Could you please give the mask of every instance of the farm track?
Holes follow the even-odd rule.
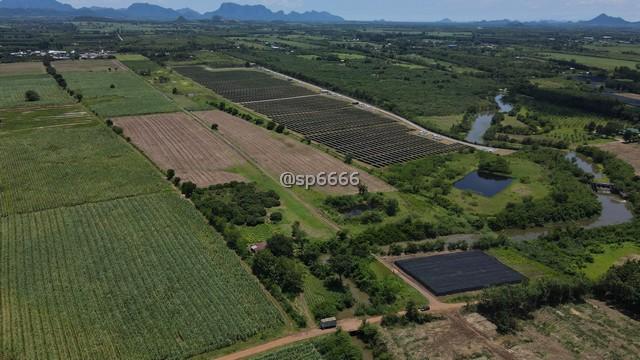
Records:
[[[226,169],[243,164],[243,159],[223,141],[204,129],[186,114],[182,113],[126,117],[114,119],[115,124],[123,128],[127,136],[131,137],[133,143],[146,154],[155,163],[164,170],[171,169],[176,170],[176,175],[182,179],[191,181],[202,187],[234,181],[245,181],[242,176],[226,171]]]

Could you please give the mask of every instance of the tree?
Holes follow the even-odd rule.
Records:
[[[191,197],[193,193],[197,188],[197,187],[193,182],[189,181],[185,182],[181,185],[181,190],[182,194],[184,194],[186,198],[191,198]]]
[[[112,127],[113,125],[113,121],[111,119],[107,119],[106,122],[105,122],[108,127]]]
[[[172,94],[176,95],[178,94],[178,90],[175,86],[172,90]]]
[[[274,122],[270,121],[269,121],[266,126],[268,130],[273,130],[275,128],[276,124]]]
[[[115,84],[111,84],[110,87],[111,89],[115,89],[116,85],[115,87]]]
[[[353,156],[350,154],[346,154],[344,161],[347,164],[351,164],[353,161]]]
[[[358,184],[358,191],[359,195],[365,196],[364,195],[368,194],[368,189],[367,185],[366,185],[362,183]]]
[[[480,159],[479,170],[480,172],[491,173],[506,174],[510,174],[511,170],[508,162],[504,158],[497,155],[489,154],[484,154]]]
[[[29,90],[25,92],[25,100],[28,102],[33,102],[41,100],[40,99],[40,95],[35,91],[33,90]]]
[[[275,129],[276,132],[279,133],[283,133],[285,129],[285,126],[281,124],[279,124]]]
[[[173,169],[168,169],[166,175],[167,180],[172,180],[174,178],[175,174],[175,170]]]
[[[384,205],[385,209],[385,213],[389,216],[394,216],[396,215],[399,208],[399,202],[395,199],[386,199]]]
[[[213,131],[217,131],[218,129],[218,124],[214,123],[212,125],[211,123],[211,128]]]
[[[353,272],[354,266],[354,259],[350,255],[346,254],[339,254],[332,256],[329,262],[332,271],[338,275],[342,282],[343,276],[348,276]]]
[[[279,256],[292,257],[294,252],[293,241],[292,239],[282,234],[276,234],[267,240],[268,247],[275,256]]]

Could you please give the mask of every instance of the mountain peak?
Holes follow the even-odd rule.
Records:
[[[61,3],[55,0],[0,0],[0,8],[19,9],[38,9],[51,10],[64,12],[68,12],[76,10],[70,5]]]
[[[229,2],[222,3],[219,9],[204,15],[209,18],[215,17],[229,20],[246,21],[272,21],[327,22],[342,22],[344,19],[326,12],[311,11],[302,13],[294,12],[287,14],[282,11],[274,12],[263,5],[241,5]]]
[[[627,21],[620,17],[613,17],[603,13],[588,21],[582,22],[583,24],[587,24],[593,26],[625,26],[631,24],[631,23]]]

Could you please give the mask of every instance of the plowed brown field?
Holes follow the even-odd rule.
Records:
[[[637,175],[640,175],[640,144],[628,144],[620,142],[614,142],[605,144],[598,145],[598,147],[606,151],[608,151],[614,154],[619,158],[629,163],[634,169]]]
[[[227,183],[233,181],[246,181],[242,176],[226,171],[231,167],[244,164],[244,159],[226,143],[187,115],[183,113],[173,113],[142,116],[125,117],[114,119],[114,123],[123,128],[125,135],[155,163],[163,169],[174,169],[177,176],[184,180],[191,181],[202,187],[217,184]]]
[[[383,181],[361,170],[346,164],[330,155],[283,135],[277,134],[221,111],[196,112],[196,115],[209,124],[218,124],[220,133],[274,177],[278,177],[285,172],[290,172],[296,175],[313,175],[323,172],[329,173],[334,172],[340,173],[345,172],[350,173],[359,172],[360,182],[367,185],[369,191],[376,192],[393,191],[394,189]],[[328,194],[348,194],[357,193],[357,188],[352,186],[346,187],[335,187],[327,186],[314,188]]]

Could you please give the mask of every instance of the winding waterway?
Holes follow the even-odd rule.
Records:
[[[473,123],[472,128],[469,132],[465,140],[468,142],[478,144],[484,144],[484,136],[487,130],[490,128],[494,114],[492,113],[484,113],[477,116]],[[499,112],[504,113],[510,112],[513,108],[513,106],[503,101],[504,95],[500,94],[495,97],[495,101],[499,108]]]

